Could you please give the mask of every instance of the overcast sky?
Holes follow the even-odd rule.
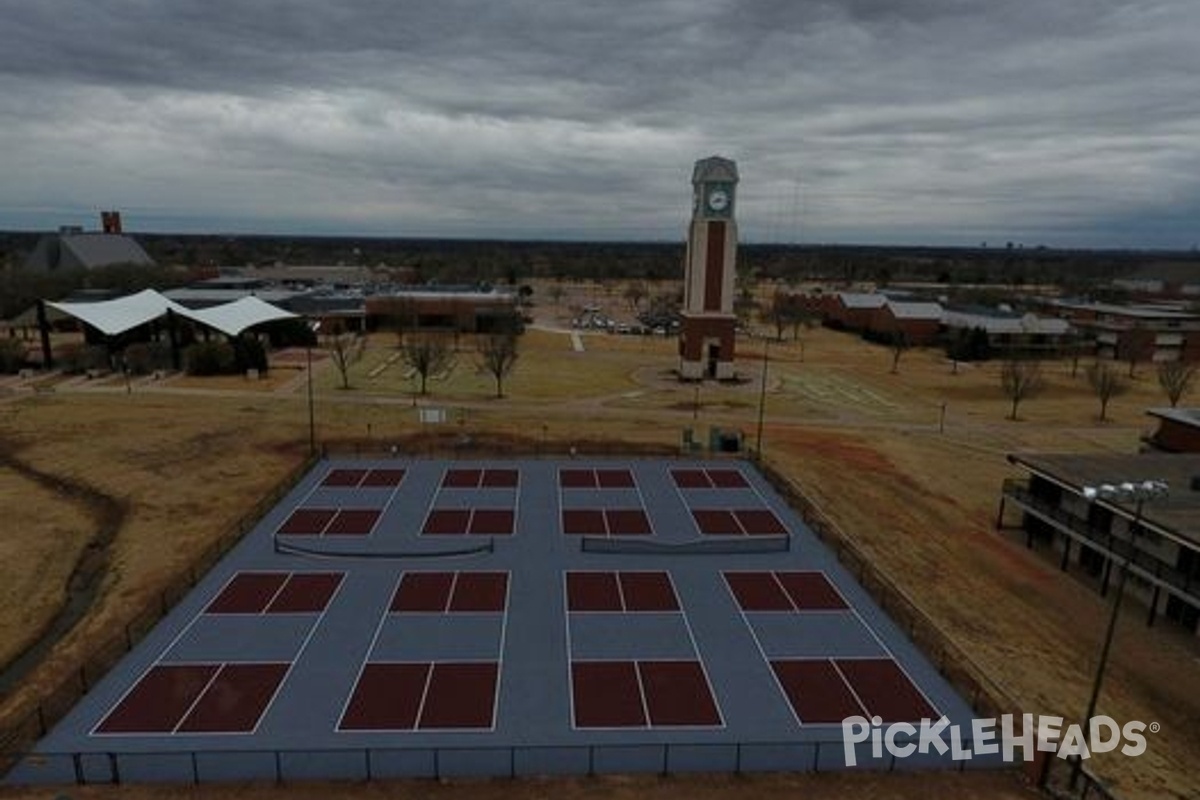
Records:
[[[689,213],[692,162],[714,153],[736,159],[741,173],[737,213],[743,241],[847,242],[1191,248],[1200,237],[1200,1],[1177,0],[437,0],[0,0],[0,228],[96,227],[100,207],[120,208],[130,230],[490,237],[681,240]]]

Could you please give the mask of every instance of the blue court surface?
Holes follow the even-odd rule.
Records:
[[[321,462],[184,600],[11,771],[8,782],[175,781],[640,772],[813,770],[844,767],[841,719],[853,715],[911,722],[945,715],[968,730],[972,712],[749,463],[733,461],[611,460],[472,462],[392,459]],[[961,767],[946,754],[876,760],[867,742],[856,749],[858,765],[902,768]]]

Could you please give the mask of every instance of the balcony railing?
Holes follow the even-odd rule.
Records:
[[[1003,495],[1023,509],[1050,524],[1072,538],[1082,542],[1127,566],[1130,572],[1158,585],[1196,607],[1200,607],[1200,596],[1195,591],[1200,588],[1200,581],[1191,575],[1182,573],[1173,565],[1163,561],[1129,540],[1114,536],[1111,532],[1094,530],[1087,520],[1069,512],[1058,505],[1030,493],[1028,480],[1010,479],[1003,483]]]

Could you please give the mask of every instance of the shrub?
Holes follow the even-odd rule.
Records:
[[[268,368],[268,362],[266,350],[263,345],[257,338],[246,336],[240,336],[233,340],[234,364],[233,372],[243,373],[247,370],[254,369],[265,374]]]
[[[170,348],[169,344],[157,342],[137,342],[129,345],[125,348],[123,355],[124,363],[129,372],[134,375],[146,375],[158,370],[170,369],[172,365]]]
[[[25,365],[26,357],[26,348],[23,341],[16,339],[9,338],[0,340],[0,374],[15,374]]]
[[[199,342],[192,345],[185,351],[185,370],[188,375],[205,376],[223,374],[229,374],[237,371],[234,349],[225,341],[214,340],[207,342]]]
[[[81,374],[90,370],[106,370],[110,367],[107,349],[99,345],[89,345],[77,343],[71,343],[62,346],[56,355],[58,366],[66,374]]]
[[[268,335],[271,346],[275,348],[317,346],[317,337],[307,321],[301,318],[294,318],[269,322],[261,328]]]

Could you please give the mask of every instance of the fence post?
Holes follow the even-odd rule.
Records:
[[[86,784],[85,777],[82,766],[81,754],[76,752],[72,754],[72,760],[75,777],[75,784],[81,786]]]
[[[110,780],[113,785],[121,785],[121,779],[119,765],[117,757],[115,753],[110,752],[106,754],[108,758],[110,766]]]

